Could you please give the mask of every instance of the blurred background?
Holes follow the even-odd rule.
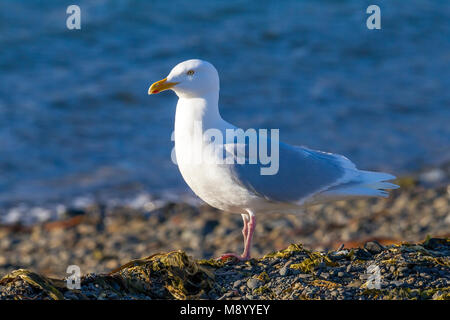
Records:
[[[169,157],[174,144],[171,140],[177,96],[168,92],[154,96],[147,96],[148,85],[166,76],[174,65],[186,59],[199,58],[210,61],[218,69],[221,79],[220,105],[223,118],[243,128],[279,128],[281,139],[286,142],[346,155],[362,169],[381,170],[400,176],[443,165],[450,159],[450,2],[444,0],[376,1],[347,0],[305,1],[135,1],[131,0],[91,1],[27,1],[1,0],[0,8],[0,222],[4,224],[29,224],[58,218],[70,208],[81,208],[98,203],[152,209],[172,200],[193,203],[194,198]],[[381,30],[368,30],[366,7],[375,3],[381,7]],[[68,30],[66,8],[73,3],[81,7],[81,30]]]
[[[374,1],[257,1],[78,1],[82,19],[81,30],[67,30],[66,25],[66,8],[74,1],[3,1],[0,5],[0,166],[0,201],[4,203],[62,201],[85,195],[119,198],[140,192],[161,196],[189,192],[176,167],[170,159],[176,95],[169,93],[148,97],[149,84],[166,76],[173,66],[186,59],[199,58],[213,62],[221,76],[221,113],[225,119],[244,128],[279,128],[283,141],[344,154],[362,168],[384,170],[399,175],[450,159],[450,4],[446,1],[377,1],[381,8],[382,30],[368,30],[366,8]]]

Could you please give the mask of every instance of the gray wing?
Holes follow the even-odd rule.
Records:
[[[279,160],[278,173],[271,175],[261,175],[261,169],[275,164],[262,165],[259,160],[257,164],[251,164],[247,161],[243,164],[236,163],[232,165],[232,169],[235,179],[242,185],[251,190],[256,194],[269,200],[283,202],[300,202],[310,196],[342,182],[347,173],[348,169],[355,169],[354,165],[346,158],[340,155],[326,153],[305,148],[292,146],[280,142],[279,147]],[[232,152],[235,156],[238,152],[242,157],[243,147],[248,155],[248,145],[236,145],[227,145],[227,151]],[[269,140],[268,145],[271,145]]]

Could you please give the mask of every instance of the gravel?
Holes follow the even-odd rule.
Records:
[[[247,281],[247,287],[250,289],[255,289],[261,286],[261,281],[257,279],[251,278]]]

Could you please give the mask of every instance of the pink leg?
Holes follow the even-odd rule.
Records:
[[[249,211],[248,216],[243,214],[242,216],[244,222],[244,226],[242,231],[244,236],[244,251],[242,255],[232,254],[234,253],[228,253],[221,256],[216,259],[223,260],[232,257],[236,258],[240,261],[245,261],[250,259],[250,254],[252,242],[253,233],[256,225],[256,221],[255,217],[253,213]]]
[[[250,259],[253,234],[256,226],[256,219],[253,213],[249,212],[249,216],[248,229],[247,236],[245,240],[244,251],[242,255],[242,257],[246,260]]]
[[[248,227],[249,219],[247,214],[242,214],[241,217],[242,215],[243,222],[244,224],[242,232],[244,239],[244,245],[246,242],[248,230]]]

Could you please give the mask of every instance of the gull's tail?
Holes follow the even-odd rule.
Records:
[[[324,202],[362,198],[373,197],[386,197],[390,196],[387,190],[400,188],[399,186],[387,181],[396,179],[396,177],[387,173],[361,170],[357,169],[354,163],[344,156],[337,154],[327,153],[309,149],[302,147],[302,151],[305,152],[305,150],[316,157],[324,159],[328,162],[333,162],[344,171],[343,176],[337,181],[330,186],[306,199],[305,204],[315,204]]]
[[[355,169],[355,174],[352,179],[342,184],[337,185],[326,190],[320,194],[321,198],[324,197],[330,200],[339,200],[370,197],[388,197],[389,194],[387,190],[400,188],[398,185],[388,182],[387,181],[395,179],[396,177],[387,173],[359,170]]]

